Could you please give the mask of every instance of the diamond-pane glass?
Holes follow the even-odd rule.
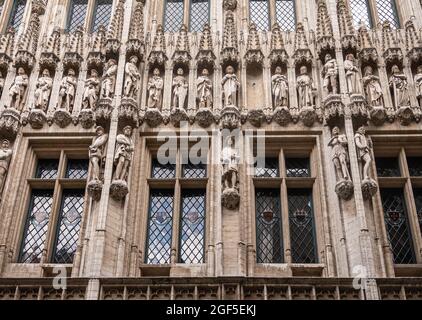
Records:
[[[108,27],[110,20],[112,12],[112,10],[113,0],[97,0],[95,9],[92,27],[92,32],[96,32],[99,28],[100,26],[104,26],[106,28]]]
[[[296,18],[295,1],[293,0],[276,0],[276,16],[277,22],[282,30],[287,31],[292,31],[296,29]]]
[[[66,174],[66,178],[71,179],[86,179],[88,175],[88,168],[89,164],[88,160],[84,159],[69,159],[67,165]]]
[[[182,192],[182,201],[181,224],[180,247],[180,262],[189,264],[204,263],[204,249],[205,227],[205,214],[206,210],[205,195],[205,190],[192,191],[194,190],[187,190]]]
[[[252,0],[248,3],[250,3],[249,10],[250,8],[250,21],[256,24],[257,29],[265,31],[269,30],[269,4],[268,0]]]
[[[166,264],[170,263],[171,246],[172,236],[173,210],[173,191],[157,191],[153,190],[151,192],[149,208],[148,233],[147,253],[146,258],[146,263],[153,264]]]
[[[87,13],[88,4],[88,0],[72,0],[70,5],[70,9],[68,21],[67,26],[67,30],[71,32],[75,30],[78,26],[83,26],[85,22],[85,18]]]
[[[415,263],[415,259],[409,225],[405,202],[402,189],[385,189],[381,191],[381,195],[384,213],[384,218],[387,231],[388,237],[393,254],[395,264],[410,264]]]
[[[58,174],[58,170],[59,162],[57,159],[40,159],[38,162],[36,174],[35,178],[42,179],[56,179]]]
[[[84,201],[84,190],[65,190],[63,193],[62,203],[60,213],[58,224],[58,232],[54,249],[53,260],[54,263],[59,263],[68,264],[73,262],[73,258],[76,251],[83,211]]]
[[[190,30],[193,32],[198,32],[203,30],[204,25],[209,23],[209,0],[191,0],[190,19]]]
[[[395,0],[376,0],[376,6],[378,14],[379,19],[381,23],[385,21],[389,21],[392,27],[395,28],[399,28],[400,25],[397,13],[397,9],[395,4]]]
[[[410,176],[417,177],[422,176],[422,157],[408,157],[407,160]]]
[[[287,177],[310,177],[310,165],[309,158],[286,158],[286,173]]]
[[[377,173],[378,177],[397,177],[401,175],[398,160],[398,158],[376,158],[376,163]]]
[[[18,30],[22,22],[26,4],[28,2],[25,0],[14,0],[12,9],[10,17],[9,26],[13,27],[16,30]]]
[[[317,263],[317,253],[314,223],[312,199],[312,190],[298,190],[292,189],[288,191],[289,218],[292,261],[294,263]]]
[[[419,223],[421,233],[422,235],[422,189],[418,188],[419,189],[414,189],[414,196],[416,204],[417,216]]]
[[[184,1],[182,0],[167,0],[166,2],[164,22],[164,30],[167,32],[175,32],[179,31],[183,23],[184,11]]]
[[[186,178],[194,178],[192,179],[206,178],[207,173],[207,169],[206,165],[202,163],[196,164],[189,162],[188,164],[184,164],[183,167],[183,177]]]
[[[156,159],[154,159],[152,163],[152,168],[151,177],[157,179],[167,179],[174,178],[176,169],[175,164],[170,163],[162,164]]]
[[[44,248],[46,235],[53,202],[53,190],[34,190],[32,193],[29,208],[27,220],[24,231],[22,247],[20,255],[19,262],[24,263],[40,263]]]
[[[280,190],[276,189],[262,189],[256,191],[256,213],[257,259],[257,263],[283,263],[283,258],[282,227],[281,217],[280,194]]]
[[[260,166],[257,164],[255,168],[255,175],[256,177],[269,178],[274,178],[279,176],[279,163],[278,158],[266,158],[265,161],[265,165],[264,167]]]
[[[349,0],[350,3],[350,7],[355,28],[359,28],[362,22],[366,25],[367,28],[371,28],[372,23],[370,14],[370,10],[368,0]]]

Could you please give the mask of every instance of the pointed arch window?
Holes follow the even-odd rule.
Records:
[[[23,18],[27,1],[25,0],[14,0],[13,3],[12,9],[10,15],[9,26],[13,27],[16,30],[18,30],[23,20]]]

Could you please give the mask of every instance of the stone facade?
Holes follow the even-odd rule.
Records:
[[[261,31],[249,18],[249,0],[210,0],[210,22],[199,32],[192,32],[183,23],[178,32],[166,32],[162,26],[165,0],[114,0],[109,25],[88,33],[94,1],[88,0],[86,24],[65,33],[70,0],[28,0],[19,30],[6,28],[13,1],[6,0],[1,13],[0,59],[1,85],[0,116],[0,193],[0,299],[393,299],[422,299],[422,211],[412,190],[422,187],[421,178],[411,175],[409,157],[422,157],[422,40],[420,36],[422,8],[418,0],[397,0],[397,12],[401,27],[397,29],[377,17],[375,4],[371,5],[374,29],[354,26],[348,0],[304,0],[296,5],[296,30],[286,33],[275,23],[269,31]],[[184,179],[178,159],[175,177],[159,181],[151,177],[151,163],[162,143],[157,138],[164,129],[179,138],[197,129],[210,145],[206,178]],[[259,263],[255,192],[266,187],[280,190],[283,250],[280,263]],[[189,264],[181,262],[179,234],[180,202],[182,191],[197,188],[206,190],[204,238],[204,256],[201,263]],[[147,252],[150,193],[160,189],[174,191],[174,218],[168,262],[161,264],[148,263]],[[311,263],[295,262],[289,234],[289,190],[309,189],[312,195],[316,256]],[[62,194],[66,189],[86,189],[77,246],[71,263],[55,263],[53,257]],[[50,219],[39,259],[34,263],[21,262],[22,243],[32,191],[46,188],[54,191]],[[394,241],[389,238],[381,190],[402,190],[407,208],[408,230],[414,259],[412,263],[394,263]],[[280,176],[270,179],[253,176],[233,145],[243,141],[249,131],[255,132],[256,142],[263,135],[267,156],[280,159]],[[292,178],[285,174],[286,158],[310,158],[310,176],[303,178]],[[70,158],[89,160],[88,177],[71,181],[62,175]],[[59,159],[58,178],[41,181],[34,176],[39,159]],[[402,172],[399,177],[382,177],[377,174],[377,158],[396,157]],[[52,280],[58,270],[65,270],[68,277],[66,289],[55,289]],[[230,143],[222,137],[224,129],[240,129],[240,135]],[[275,16],[275,1],[269,1],[271,17]],[[188,22],[189,6],[185,6],[184,21]],[[178,158],[183,152],[182,147],[177,147]]]

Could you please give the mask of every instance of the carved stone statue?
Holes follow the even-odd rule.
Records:
[[[198,77],[197,82],[197,98],[199,102],[199,108],[211,108],[212,106],[212,99],[213,101],[212,92],[212,82],[210,78],[209,77],[209,73],[208,69],[204,68],[202,71],[201,76]]]
[[[330,54],[326,54],[325,59],[325,65],[324,65],[322,73],[323,77],[323,87],[325,95],[326,96],[330,94],[337,94],[338,90],[338,85],[337,81],[338,73],[338,67],[336,59],[331,56]]]
[[[59,109],[65,109],[69,112],[71,113],[73,109],[75,95],[77,83],[77,79],[75,75],[75,71],[73,69],[69,69],[66,76],[63,77],[61,83],[59,93],[60,98],[58,106]]]
[[[315,105],[313,99],[314,101],[313,93],[314,89],[313,82],[312,78],[308,75],[308,70],[306,66],[302,66],[300,69],[300,74],[297,78],[298,101],[300,109],[306,107]]]
[[[419,65],[417,68],[417,72],[415,76],[414,75],[414,80],[416,88],[416,95],[418,99],[419,104],[422,108],[422,65]]]
[[[112,97],[114,93],[115,84],[117,72],[117,64],[115,60],[114,59],[110,59],[107,64],[106,69],[103,76],[101,86],[101,97],[104,98],[112,98]]]
[[[10,161],[12,154],[12,149],[10,148],[10,144],[9,140],[6,139],[2,141],[2,142],[0,150],[0,193],[3,189],[3,188],[7,173],[9,166]]]
[[[288,83],[287,78],[286,76],[282,74],[282,68],[278,65],[275,70],[275,73],[272,77],[272,93],[274,101],[274,106],[275,108],[280,107],[287,107],[288,105],[288,98],[289,94],[288,89]]]
[[[35,99],[35,107],[36,109],[40,109],[46,112],[48,108],[48,103],[53,83],[53,79],[51,78],[50,73],[48,69],[44,69],[40,78],[38,78],[34,95]]]
[[[369,105],[373,107],[382,107],[384,106],[383,99],[383,95],[381,86],[379,78],[373,74],[373,70],[371,66],[367,66],[364,70],[364,74],[363,81],[365,92]]]
[[[2,71],[0,71],[0,98],[1,96],[4,88],[5,80],[5,79],[3,75]]]
[[[184,71],[182,68],[178,68],[177,71],[177,75],[174,77],[173,82],[173,108],[175,108],[184,109],[188,91],[188,83],[184,75]]]
[[[100,79],[99,78],[98,73],[95,69],[91,69],[90,76],[85,82],[85,87],[83,95],[83,108],[86,109],[93,109],[97,103],[99,92]]]
[[[19,67],[17,71],[17,75],[14,80],[13,84],[11,86],[9,91],[9,95],[11,99],[10,107],[14,108],[19,111],[22,111],[23,103],[25,99],[29,80],[25,70],[21,67]]]
[[[389,79],[389,85],[392,92],[394,102],[394,106],[397,108],[410,105],[410,99],[408,91],[408,85],[407,78],[397,65],[394,65],[391,70],[391,75]]]
[[[234,144],[234,137],[230,136],[225,140],[225,145],[222,151],[222,155],[223,177],[223,192],[222,199],[223,205],[227,208],[232,210],[238,207],[240,199],[239,190],[239,179],[238,175],[239,167],[239,157],[236,151]]]
[[[360,87],[359,78],[359,71],[355,64],[355,59],[354,55],[351,53],[347,55],[344,64],[345,70],[348,93],[351,94],[361,93]]]
[[[127,97],[136,99],[137,94],[139,90],[139,81],[141,77],[141,75],[138,69],[137,65],[139,60],[137,56],[132,56],[126,64],[125,67],[125,75],[124,92],[124,96]]]
[[[153,71],[153,76],[149,79],[147,87],[149,95],[148,96],[148,100],[147,104],[148,108],[154,108],[161,109],[162,103],[162,92],[164,84],[163,80],[160,76],[160,71],[157,67]]]
[[[105,155],[106,150],[106,146],[108,141],[108,135],[105,131],[103,127],[97,125],[96,131],[96,135],[93,139],[92,143],[89,148],[89,156],[90,162],[92,166],[92,181],[100,181],[100,174],[102,162],[104,161],[106,154]]]
[[[121,180],[126,181],[129,167],[132,158],[132,154],[134,150],[134,145],[131,137],[132,135],[132,126],[126,126],[123,130],[123,134],[117,135],[116,142],[116,148],[114,158],[114,160],[116,167],[113,180]]]
[[[223,96],[224,106],[236,106],[237,108],[237,95],[240,84],[232,66],[227,66],[226,71],[226,73],[222,80],[223,92]]]

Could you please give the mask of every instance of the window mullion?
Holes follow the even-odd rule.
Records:
[[[173,216],[173,221],[172,230],[173,228],[172,237],[172,241],[170,262],[173,264],[179,262],[179,254],[180,250],[179,246],[180,242],[180,231],[179,233],[180,228],[181,210],[181,191],[180,180],[182,168],[181,161],[181,154],[180,149],[178,149],[176,159],[176,178],[174,195]]]
[[[184,0],[184,6],[183,23],[184,25],[189,26],[189,16],[191,5],[191,0]]]
[[[282,230],[283,246],[284,250],[283,255],[284,253],[284,262],[289,264],[292,262],[291,251],[290,238],[289,221],[288,200],[286,178],[286,170],[284,150],[282,148],[279,154],[280,172],[280,176],[282,180],[280,191],[281,208]]]
[[[88,4],[87,11],[85,19],[84,29],[87,30],[91,31],[91,29],[93,22],[95,11],[96,4],[97,0],[88,0]]]
[[[273,25],[276,23],[277,19],[276,20],[276,16],[275,1],[277,0],[269,0],[269,28],[270,26],[269,30],[271,30]]]
[[[368,0],[369,10],[370,18],[371,22],[371,26],[372,28],[376,28],[381,22],[379,18],[376,5],[376,0]]]

